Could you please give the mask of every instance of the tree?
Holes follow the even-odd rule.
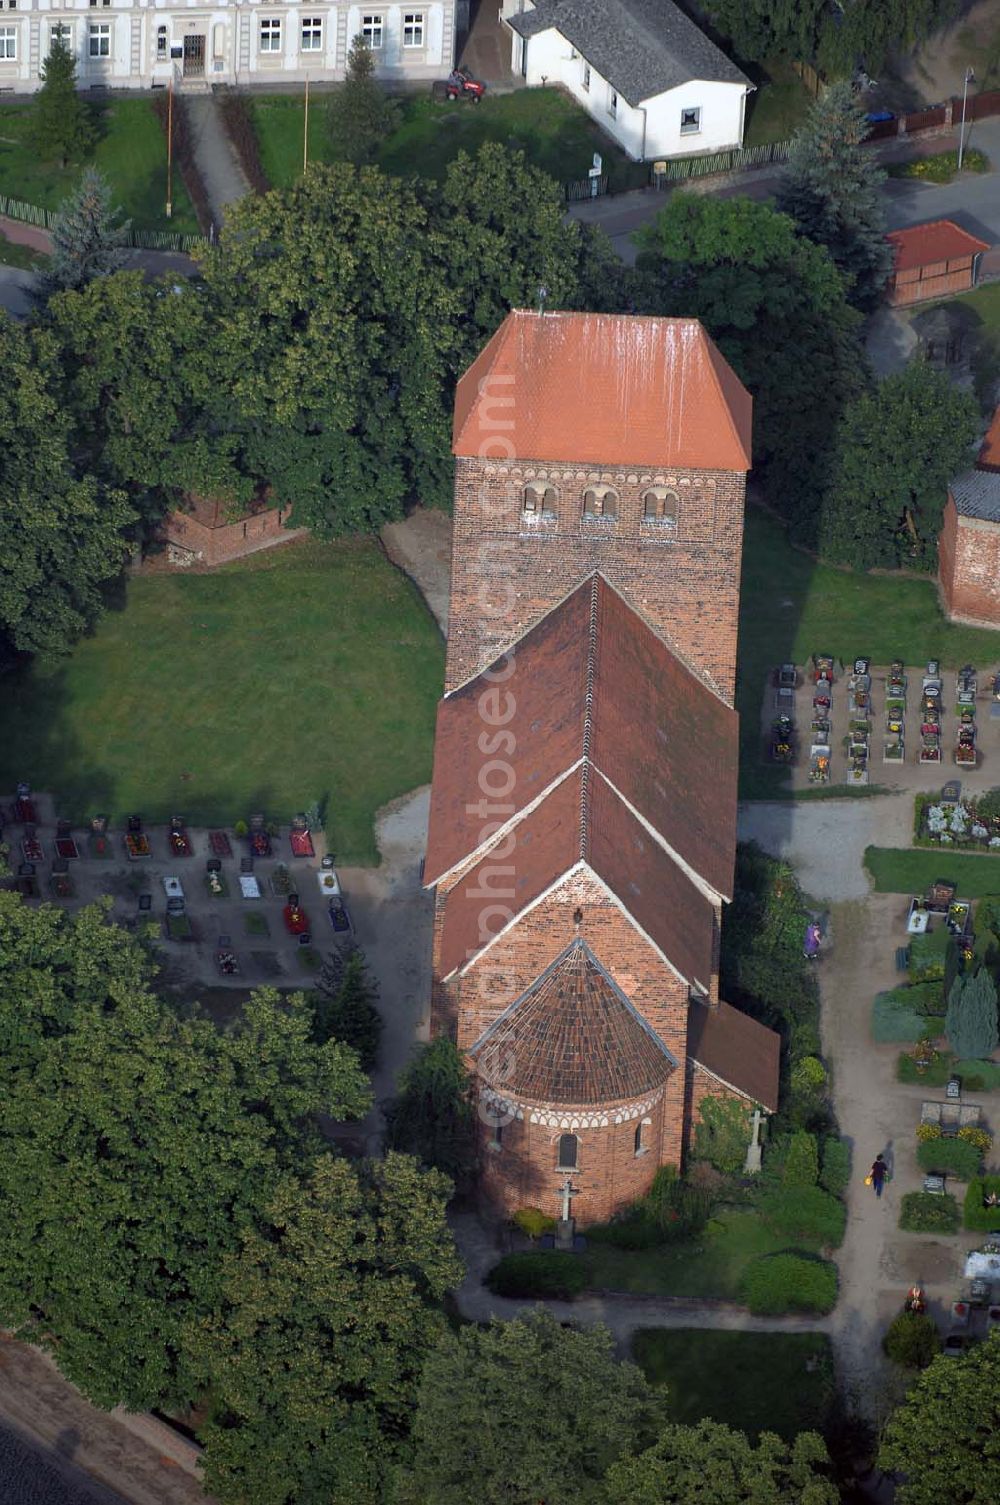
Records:
[[[693,1158],[707,1161],[723,1174],[736,1175],[743,1169],[750,1140],[750,1126],[751,1110],[746,1102],[734,1098],[706,1096],[701,1102],[692,1149]]]
[[[827,248],[836,266],[848,280],[847,297],[856,307],[870,310],[879,300],[892,265],[892,251],[886,236],[885,214],[876,189],[886,176],[873,155],[862,146],[869,129],[867,118],[847,83],[834,84],[818,99],[792,141],[787,166],[776,199],[777,207],[792,218],[803,235]]]
[[[35,147],[43,161],[57,160],[64,169],[70,160],[78,160],[86,156],[94,141],[94,129],[90,111],[77,91],[75,60],[66,41],[63,27],[58,24],[51,36],[50,50],[39,71],[41,85],[33,102],[32,136]]]
[[[216,1313],[222,1299],[223,1255],[240,1247],[244,1232],[271,1202],[282,1177],[323,1150],[316,1115],[361,1116],[370,1104],[368,1085],[353,1053],[339,1044],[313,1045],[311,1013],[302,994],[286,999],[266,988],[253,994],[236,1029],[223,1033],[193,1010],[181,1016],[153,993],[151,960],[140,943],[106,921],[109,904],[93,906],[71,917],[48,906],[30,910],[15,894],[0,894],[0,1195],[0,1320],[29,1340],[51,1346],[63,1372],[100,1406],[187,1404],[209,1378],[187,1340],[188,1329]]]
[[[359,948],[353,948],[345,961],[338,958],[335,966],[332,959],[325,965],[313,1000],[315,1015],[314,1036],[319,1043],[329,1039],[335,1039],[355,1050],[365,1071],[370,1072],[375,1065],[382,1028],[382,1021],[376,1005],[378,986],[370,976],[364,954]]]
[[[774,54],[786,55],[798,61],[810,61],[814,56],[826,7],[823,0],[708,0],[706,9],[712,21],[731,43],[738,56],[748,61],[762,62]]]
[[[63,201],[52,227],[52,255],[45,277],[45,288],[50,291],[82,288],[95,278],[106,276],[121,269],[127,257],[128,233],[131,222],[119,223],[121,211],[112,207],[110,184],[95,168],[85,168],[77,189]]]
[[[386,1143],[390,1147],[413,1154],[425,1164],[440,1169],[458,1183],[467,1179],[472,1171],[475,1153],[475,1134],[471,1079],[460,1054],[450,1040],[441,1036],[418,1050],[399,1078],[397,1096],[386,1109]]]
[[[945,1031],[954,1053],[961,1059],[977,1060],[989,1058],[1000,1042],[997,1013],[997,987],[987,967],[980,967],[976,973],[956,977],[949,992],[945,1023]]]
[[[374,78],[375,60],[371,49],[362,34],[357,33],[349,46],[344,82],[331,96],[328,113],[328,127],[335,157],[360,166],[374,162],[383,141],[396,129],[399,121],[399,107],[397,101],[389,97]]]
[[[970,446],[977,427],[975,400],[922,360],[916,360],[849,405],[838,427],[829,485],[819,501],[817,540],[820,553],[827,558],[859,569],[904,566],[933,570],[949,480],[970,464]]]
[[[754,1446],[744,1434],[714,1421],[704,1420],[693,1426],[670,1425],[663,1431],[654,1446],[637,1455],[631,1453],[610,1467],[607,1477],[609,1505],[731,1505],[835,1505],[840,1495],[830,1477],[830,1461],[823,1440],[814,1432],[800,1433],[791,1445],[764,1431]]]
[[[886,65],[893,53],[900,54],[914,48],[931,36],[933,32],[953,19],[959,7],[956,0],[853,0],[852,4],[838,7],[836,12],[828,11],[820,35],[817,53],[820,67],[831,76],[848,77],[852,75],[860,58],[870,73],[877,75]]]
[[[703,322],[754,397],[754,459],[774,508],[791,521],[795,535],[808,545],[815,542],[819,494],[827,478],[838,412],[867,386],[870,372],[858,336],[860,316],[847,304],[843,279],[825,249],[798,235],[791,220],[765,204],[676,192],[654,222],[638,233],[636,299],[644,312],[695,317]]]
[[[538,1309],[526,1317],[445,1334],[425,1363],[413,1423],[411,1468],[400,1479],[396,1496],[401,1505],[531,1505],[543,1500],[552,1505],[605,1499],[602,1481],[607,1468],[628,1448],[640,1448],[651,1442],[665,1416],[665,1398],[650,1387],[636,1366],[615,1361],[611,1334],[600,1326],[581,1331],[562,1327],[548,1312]]]
[[[125,533],[135,517],[122,494],[93,478],[77,479],[69,447],[70,421],[58,402],[55,342],[49,332],[26,328],[0,314],[0,366],[5,376],[0,388],[0,530],[4,539],[0,560],[0,642],[8,651],[62,653],[97,618],[105,587],[120,574],[126,553]]]
[[[915,1380],[904,1401],[887,1422],[878,1458],[879,1468],[903,1476],[895,1494],[899,1505],[938,1505],[945,1499],[952,1505],[990,1505],[1000,1497],[1000,1454],[995,1443],[1000,1432],[1000,1335],[994,1333],[959,1359],[940,1356]]]
[[[375,1505],[385,1499],[385,1483],[409,1426],[424,1358],[446,1332],[437,1303],[463,1276],[443,1214],[450,1186],[440,1173],[419,1171],[412,1159],[390,1153],[384,1161],[357,1165],[322,1154],[302,1177],[287,1173],[275,1187],[265,1213],[243,1232],[241,1247],[223,1257],[221,1306],[189,1337],[217,1400],[216,1417],[204,1431],[206,1488],[219,1499],[237,1505]]]
[[[907,1368],[926,1368],[940,1352],[940,1340],[934,1319],[925,1314],[906,1311],[899,1314],[889,1326],[883,1340],[884,1351],[891,1360]]]

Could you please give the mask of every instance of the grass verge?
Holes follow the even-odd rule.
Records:
[[[373,816],[382,805],[430,779],[435,706],[442,679],[443,651],[439,632],[412,584],[386,561],[374,540],[331,543],[294,542],[207,573],[151,573],[131,579],[124,608],[108,612],[65,662],[35,666],[5,684],[5,735],[0,753],[0,787],[11,789],[20,778],[55,794],[60,812],[75,822],[104,811],[117,823],[136,810],[152,823],[182,812],[191,824],[229,826],[258,809],[283,822],[315,800],[326,804],[326,828],[331,848],[343,863],[375,863]]]
[[[633,1339],[633,1358],[653,1384],[666,1386],[671,1419],[687,1426],[705,1417],[757,1435],[762,1430],[773,1431],[790,1441],[802,1430],[822,1430],[828,1419],[834,1396],[833,1362],[829,1338],[822,1333],[753,1333],[694,1330],[639,1329]]]
[[[957,883],[959,898],[969,899],[996,892],[1000,886],[1000,856],[947,853],[941,850],[901,849],[870,846],[865,850],[864,863],[874,882],[876,891],[918,895],[940,878]]]
[[[958,175],[957,150],[952,149],[889,165],[886,171],[889,177],[922,181],[934,184],[948,184]],[[990,171],[990,161],[984,153],[974,148],[966,148],[963,157],[962,172],[983,173]]]

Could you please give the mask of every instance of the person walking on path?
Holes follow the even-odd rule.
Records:
[[[874,1186],[876,1198],[881,1199],[884,1185],[889,1176],[889,1172],[883,1154],[879,1152],[869,1172],[869,1181]]]

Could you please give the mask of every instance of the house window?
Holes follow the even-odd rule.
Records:
[[[555,488],[541,483],[530,483],[524,488],[522,502],[522,510],[525,514],[554,516],[558,499],[558,494]]]
[[[618,106],[618,96],[616,91],[609,89],[608,114],[613,118],[617,118]]]
[[[403,20],[403,48],[422,48],[424,44],[424,13],[420,12],[404,13]]]
[[[103,8],[110,8],[110,0],[89,0],[90,6],[92,8],[97,8],[99,4]]]
[[[682,109],[681,115],[680,134],[685,135],[700,133],[700,127],[701,107],[694,108]]]
[[[582,88],[589,93],[591,81],[591,69],[589,63],[583,63],[582,80]]]
[[[260,52],[265,53],[280,53],[282,37],[282,21],[280,17],[262,18],[260,22]]]
[[[168,28],[160,25],[157,29],[157,57],[166,57],[168,48]]]
[[[616,518],[618,513],[618,494],[609,486],[596,486],[588,488],[584,495],[584,515],[588,517],[599,517]]]
[[[301,23],[301,51],[321,51],[323,44],[323,23],[321,17],[303,17]]]
[[[661,487],[652,487],[643,494],[643,522],[654,522],[669,530],[677,530],[679,499],[674,491]]]
[[[17,28],[13,26],[0,26],[0,61],[15,61],[17,57]]]
[[[381,49],[383,45],[383,17],[381,13],[363,15],[361,33],[364,40],[370,49],[375,50]]]
[[[577,1169],[578,1159],[578,1137],[574,1134],[563,1134],[559,1136],[558,1147],[558,1169],[571,1171]]]
[[[110,42],[111,28],[110,23],[94,23],[89,26],[89,57],[94,58],[110,58]]]

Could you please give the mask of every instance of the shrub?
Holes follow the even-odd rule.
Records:
[[[990,1061],[971,1061],[959,1060],[951,1063],[955,1074],[961,1078],[964,1088],[969,1091],[991,1091],[1000,1088],[1000,1066]]]
[[[926,1368],[939,1352],[940,1342],[936,1326],[932,1318],[924,1314],[913,1312],[902,1312],[891,1323],[883,1339],[883,1349],[890,1360],[908,1368]]]
[[[992,1148],[993,1139],[991,1134],[985,1129],[978,1125],[965,1125],[958,1130],[958,1138],[974,1146],[984,1155]]]
[[[543,1234],[554,1231],[556,1224],[555,1218],[534,1207],[524,1207],[515,1212],[513,1216],[513,1222],[518,1229],[532,1239],[538,1238]]]
[[[940,1123],[922,1122],[917,1125],[916,1132],[916,1136],[918,1143],[923,1143],[939,1139],[943,1137],[943,1132]]]
[[[819,1178],[821,1186],[834,1196],[842,1196],[850,1182],[851,1170],[851,1152],[847,1143],[835,1135],[827,1135],[823,1142],[822,1167]]]
[[[587,1236],[590,1242],[605,1244],[625,1250],[634,1251],[658,1248],[666,1241],[666,1236],[658,1223],[642,1204],[636,1204],[609,1223],[589,1228]]]
[[[248,833],[248,826],[245,820],[240,819],[235,822],[233,829],[235,836],[241,839],[246,837]]]
[[[705,1097],[700,1105],[699,1120],[696,1125],[692,1153],[695,1159],[706,1160],[723,1174],[734,1175],[742,1171],[750,1138],[750,1110],[747,1105],[732,1098]]]
[[[964,1202],[964,1225],[966,1229],[987,1232],[1000,1232],[1000,1206],[984,1206],[986,1195],[995,1194],[1000,1198],[1000,1176],[990,1175],[985,1177],[970,1179]]]
[[[843,1202],[818,1186],[786,1186],[762,1195],[759,1205],[763,1219],[774,1232],[793,1241],[835,1247],[842,1243],[846,1221],[846,1209]]]
[[[780,1315],[792,1312],[828,1313],[836,1303],[838,1279],[836,1266],[829,1262],[790,1253],[784,1253],[760,1257],[750,1262],[744,1273],[741,1285],[741,1297],[754,1315]]]
[[[496,1295],[514,1298],[549,1298],[570,1300],[585,1288],[585,1269],[573,1254],[559,1251],[518,1252],[505,1256],[486,1276],[485,1283]]]
[[[819,1168],[816,1136],[803,1131],[796,1131],[791,1135],[782,1173],[782,1185],[787,1188],[814,1187],[818,1179]]]
[[[927,1028],[927,1018],[919,1013],[905,995],[909,993],[915,993],[919,990],[914,987],[895,990],[878,994],[873,1003],[871,1021],[871,1032],[874,1041],[879,1044],[894,1043],[915,1043],[923,1037]]]
[[[981,1153],[976,1147],[956,1138],[941,1138],[921,1143],[918,1147],[917,1158],[920,1166],[924,1171],[953,1176],[967,1182],[978,1174],[981,1164]]]
[[[934,930],[920,935],[913,936],[910,943],[909,975],[912,983],[938,981],[943,982],[945,974],[946,956],[951,937],[946,927],[942,926]]]
[[[676,1239],[689,1238],[703,1229],[711,1213],[712,1197],[706,1189],[679,1180],[676,1167],[667,1164],[657,1171],[649,1192],[646,1196],[608,1224],[588,1230],[590,1239],[620,1248],[635,1250],[653,1248]]]
[[[954,1197],[946,1194],[941,1196],[923,1192],[911,1192],[903,1195],[899,1220],[900,1229],[911,1232],[952,1234],[959,1230],[959,1208]]]
[[[946,1029],[950,1043],[956,1053],[974,1059],[988,1059],[999,1042],[997,1007],[997,990],[989,971],[983,966],[973,975],[967,974],[956,978],[949,993],[946,1017]]]

